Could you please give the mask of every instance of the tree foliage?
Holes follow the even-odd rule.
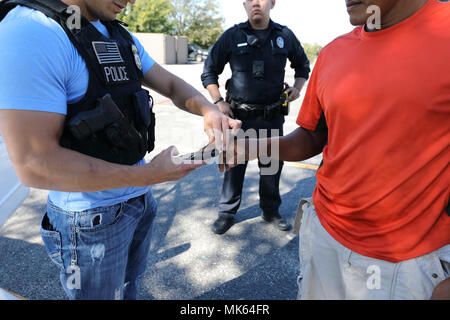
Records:
[[[218,38],[223,32],[224,19],[220,14],[218,0],[172,0],[172,5],[174,9],[171,15],[175,25],[174,32],[175,35],[184,35],[188,37],[192,43],[195,43],[202,47],[207,48],[216,42]]]
[[[128,5],[126,9],[121,14],[117,16],[117,19],[123,21],[129,25],[128,29],[133,32],[171,33],[174,26],[168,17],[171,15],[174,9],[169,0],[139,0],[133,5]]]
[[[307,56],[311,64],[314,63],[318,56],[320,52],[323,47],[321,45],[317,44],[315,44],[303,43],[302,45]]]
[[[126,9],[117,18],[129,25],[128,29],[133,32],[165,33],[171,35],[180,35],[187,36],[190,42],[206,48],[215,43],[223,31],[224,18],[220,14],[218,0],[137,0],[134,5],[128,5]]]

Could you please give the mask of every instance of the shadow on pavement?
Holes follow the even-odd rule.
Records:
[[[0,250],[2,258],[0,260],[0,286],[25,298],[32,300],[37,299],[42,300],[61,299],[66,299],[66,296],[61,286],[59,279],[59,269],[50,260],[43,246],[38,244],[31,244],[25,241],[0,237]]]
[[[289,261],[286,257],[296,257],[298,254],[298,238],[295,238],[283,247],[265,256],[261,257],[262,262],[249,270],[241,276],[220,285],[210,291],[206,292],[195,298],[201,300],[292,300],[296,299],[297,291],[297,287],[298,265]]]
[[[160,184],[153,187],[153,193],[159,204],[147,268],[141,279],[139,298],[156,300],[205,299],[251,299],[287,300],[295,299],[297,293],[298,253],[298,238],[290,232],[282,232],[261,219],[258,198],[258,186],[259,176],[257,170],[249,168],[245,181],[241,208],[236,217],[236,224],[225,234],[220,236],[212,233],[211,226],[217,216],[217,210],[222,184],[222,174],[213,166],[204,166],[178,182]],[[0,231],[0,286],[28,299],[67,299],[59,280],[59,270],[50,260],[40,239],[39,224],[47,197],[37,192],[31,192],[29,198]],[[293,225],[298,201],[303,197],[311,197],[315,184],[315,172],[285,167],[282,177],[282,205],[279,212]]]
[[[228,232],[221,236],[212,233],[211,226],[216,217],[222,181],[220,173],[214,167],[203,167],[177,183],[165,188],[156,185],[152,190],[159,203],[158,215],[147,270],[143,277],[142,286],[140,293],[142,299],[209,299],[295,299],[297,292],[296,280],[298,273],[298,238],[290,232],[282,232],[260,219],[260,213],[257,188],[259,179],[257,172],[249,172],[245,178],[243,201],[236,218],[236,222]],[[281,214],[293,225],[298,202],[301,198],[311,196],[315,185],[315,172],[311,171],[301,180],[287,181],[299,177],[291,173],[300,171],[295,168],[285,168],[285,183],[289,185],[290,191],[282,193],[283,204],[280,209]],[[178,252],[177,257],[169,253]]]

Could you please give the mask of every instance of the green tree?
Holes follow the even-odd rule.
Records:
[[[169,0],[137,0],[133,6],[129,4],[123,12],[117,16],[117,19],[126,23],[129,25],[128,29],[133,32],[169,33],[168,34],[173,32],[174,25],[170,19],[168,19],[172,13],[174,9]]]
[[[220,6],[218,0],[172,0],[171,3],[174,10],[171,13],[171,19],[174,26],[173,35],[183,35],[188,37],[191,43],[195,43],[202,47],[207,48],[216,42],[218,38],[223,32],[224,18],[220,15],[219,8]]]
[[[128,24],[128,29],[133,32],[165,33],[171,35],[187,36],[190,42],[206,48],[215,43],[223,31],[224,18],[220,14],[218,0],[137,0],[134,5],[130,5],[116,18]]]
[[[323,47],[321,45],[317,44],[315,44],[303,43],[302,45],[307,56],[311,64],[313,64],[317,58],[320,52]]]

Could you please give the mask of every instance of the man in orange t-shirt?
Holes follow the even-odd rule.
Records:
[[[322,50],[315,65],[297,121],[299,128],[287,136],[267,141],[269,145],[275,141],[279,144],[280,154],[271,156],[286,161],[297,161],[309,158],[323,151],[323,164],[317,172],[317,185],[312,198],[301,202],[298,211],[303,214],[300,232],[300,257],[299,298],[308,299],[429,299],[438,283],[448,284],[450,268],[450,218],[446,212],[449,200],[450,120],[450,2],[442,0],[345,0],[351,23],[358,27],[352,32],[336,39]],[[368,24],[374,9],[379,9],[381,25]]]

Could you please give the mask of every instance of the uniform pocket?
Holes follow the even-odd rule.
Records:
[[[237,48],[234,52],[233,50],[231,61],[233,71],[246,72],[251,72],[252,68],[252,56],[249,48],[247,47]]]
[[[275,68],[280,68],[284,69],[286,65],[288,54],[288,52],[286,48],[273,48],[272,51],[273,61]]]
[[[287,57],[288,53],[288,52],[286,48],[275,48],[275,46],[272,50],[272,54],[274,55],[278,55],[282,56]]]
[[[40,229],[42,238],[47,252],[51,260],[62,270],[64,269],[64,266],[62,258],[62,251],[61,234],[54,229],[49,220],[47,212],[42,217]]]

